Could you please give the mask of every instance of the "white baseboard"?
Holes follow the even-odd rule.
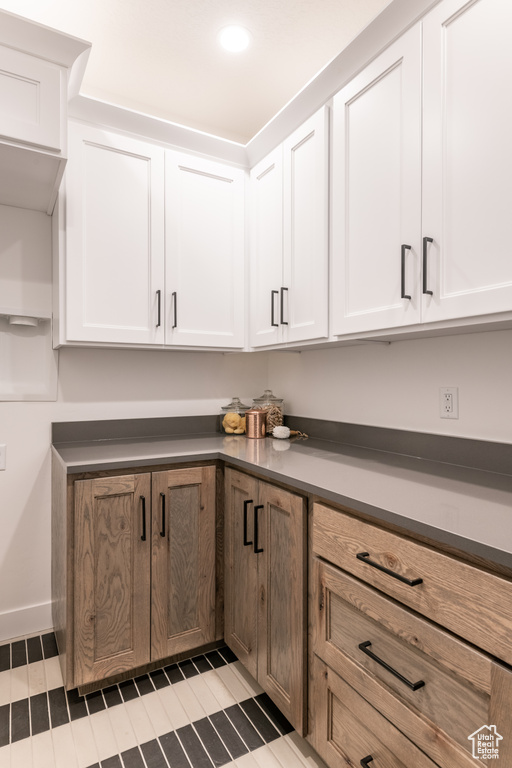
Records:
[[[13,639],[27,635],[41,633],[53,626],[51,610],[51,602],[27,607],[0,614],[0,642]]]

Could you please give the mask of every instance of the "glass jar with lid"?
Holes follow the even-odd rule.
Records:
[[[268,389],[264,391],[263,395],[253,400],[253,408],[258,409],[263,409],[267,411],[267,434],[271,434],[275,426],[281,426],[283,423],[283,414],[284,410],[283,405],[283,399],[274,396],[271,390]]]
[[[220,431],[229,434],[245,434],[246,429],[245,420],[245,413],[251,406],[243,404],[239,397],[233,397],[231,402],[228,405],[221,407],[220,426]]]

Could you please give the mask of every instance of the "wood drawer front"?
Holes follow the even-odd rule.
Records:
[[[436,768],[434,763],[386,719],[382,716],[349,685],[315,655],[312,664],[312,680],[311,711],[312,731],[310,739],[317,752],[332,768],[338,768],[342,765],[351,766],[359,768],[363,759],[371,756],[373,760],[368,762],[370,767],[381,768]]]
[[[329,507],[316,503],[313,512],[313,552],[351,573],[508,663],[512,665],[512,582],[403,537],[362,521]],[[419,585],[411,586],[357,558],[359,553],[368,553],[368,560],[410,580],[423,579]]]
[[[484,724],[496,724],[500,733],[508,729],[509,711],[505,712],[499,702],[505,693],[512,697],[512,674],[480,652],[343,572],[315,558],[313,576],[313,600],[314,652],[366,697],[376,691],[372,704],[380,710],[380,687],[397,699],[395,710],[409,709],[408,719],[401,729],[444,768],[457,768],[473,765],[469,737]],[[368,641],[372,643],[368,650],[411,682],[423,681],[424,685],[414,690],[381,664],[366,655],[358,646]],[[375,683],[368,688],[368,675]],[[420,717],[422,721],[420,728],[416,722]]]

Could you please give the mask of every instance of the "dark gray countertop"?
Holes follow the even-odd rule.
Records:
[[[380,520],[399,525],[405,529],[508,567],[512,567],[512,476],[469,468],[381,451],[339,444],[325,440],[314,439],[290,441],[270,438],[255,440],[216,433],[183,437],[157,437],[58,443],[53,446],[69,473],[148,466],[160,463],[220,459],[237,466],[255,471],[264,476],[344,505]]]

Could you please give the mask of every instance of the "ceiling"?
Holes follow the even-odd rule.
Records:
[[[81,89],[83,95],[148,114],[234,141],[245,144],[382,10],[391,0],[0,0],[0,8],[89,41],[92,49]],[[252,36],[248,51],[236,54],[224,52],[217,44],[216,35],[226,24],[244,25]]]

